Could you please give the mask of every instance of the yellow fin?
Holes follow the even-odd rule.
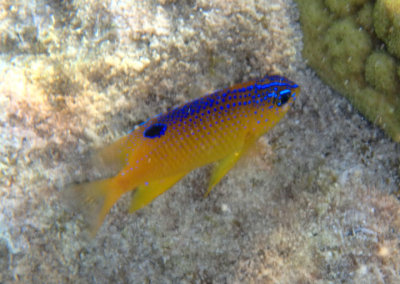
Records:
[[[128,139],[129,139],[129,135],[127,135],[118,139],[114,142],[98,150],[92,158],[94,166],[100,163],[106,167],[110,167],[118,171],[122,169],[126,163],[127,153],[128,148],[126,144]]]
[[[242,152],[234,152],[234,153],[217,162],[212,172],[210,179],[208,188],[206,193],[205,194],[205,198],[209,194],[213,187],[225,176],[228,171],[232,169],[241,156]]]
[[[91,231],[91,235],[93,238],[96,234],[107,214],[111,208],[121,196],[124,192],[123,190],[116,187],[113,179],[105,179],[86,183],[71,185],[62,192],[62,196],[70,205],[72,207],[83,213],[90,226]]]
[[[186,172],[180,174],[172,176],[159,180],[151,182],[147,185],[143,185],[137,188],[132,199],[130,208],[128,212],[132,213],[142,208],[148,204],[157,197],[163,193],[171,187],[181,179],[188,173]]]
[[[248,150],[254,143],[257,138],[252,135],[248,134],[245,138],[242,147],[238,150],[229,155],[221,160],[217,161],[212,172],[209,183],[207,191],[204,196],[207,197],[212,189],[228,172],[228,171],[232,169],[237,162]]]

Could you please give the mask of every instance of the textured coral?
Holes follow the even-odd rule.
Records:
[[[322,78],[326,82],[349,99],[369,120],[378,124],[396,141],[400,142],[400,93],[399,89],[400,67],[400,1],[382,0],[377,1],[359,0],[348,1],[334,0],[297,0],[301,15],[300,18],[304,34],[304,47],[303,54],[310,64]]]
[[[399,60],[400,56],[400,1],[396,0],[378,0],[376,3],[373,14],[375,31],[378,37],[385,42],[390,53],[394,54]]]

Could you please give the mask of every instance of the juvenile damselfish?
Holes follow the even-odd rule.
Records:
[[[92,217],[93,232],[97,231],[113,204],[125,193],[135,190],[129,212],[133,212],[145,206],[158,196],[170,188],[192,170],[210,163],[215,162],[207,190],[207,194],[235,164],[239,159],[255,142],[262,135],[275,125],[285,114],[294,102],[300,91],[298,85],[282,76],[267,76],[261,79],[235,85],[229,88],[219,90],[175,108],[168,112],[154,117],[137,127],[127,135],[101,150],[99,154],[104,161],[117,164],[119,172],[115,177],[71,186],[67,190],[74,201],[84,206]]]

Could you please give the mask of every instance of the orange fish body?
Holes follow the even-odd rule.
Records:
[[[102,180],[76,185],[69,189],[73,194],[74,199],[84,203],[94,218],[94,233],[100,227],[106,215],[116,201],[125,193],[137,189],[132,200],[130,211],[133,212],[143,207],[172,186],[192,170],[210,163],[216,162],[208,187],[207,194],[235,164],[239,159],[257,139],[275,125],[284,115],[295,100],[300,91],[298,85],[281,76],[268,76],[262,79],[239,84],[218,91],[187,103],[161,115],[155,117],[140,125],[129,134],[104,149],[100,154],[106,161],[117,163],[121,169],[117,175],[109,179]]]

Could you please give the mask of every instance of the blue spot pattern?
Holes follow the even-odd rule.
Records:
[[[262,79],[240,84],[214,92],[177,107],[166,113],[158,115],[142,123],[132,131],[125,145],[125,149],[134,151],[142,147],[142,139],[145,139],[147,153],[131,159],[129,152],[125,155],[126,169],[120,175],[124,175],[129,172],[138,170],[143,167],[151,167],[155,164],[165,164],[166,168],[179,168],[182,164],[193,163],[206,159],[214,159],[216,155],[221,155],[230,149],[233,149],[235,144],[242,139],[244,134],[249,132],[262,134],[269,130],[280,119],[279,112],[284,106],[295,101],[298,85],[281,76],[269,76]]]
[[[186,123],[186,119],[191,116],[197,117],[207,115],[222,115],[229,112],[230,109],[240,107],[245,107],[253,104],[263,106],[267,103],[273,102],[276,107],[281,107],[289,100],[290,96],[295,97],[291,90],[297,88],[298,86],[284,77],[275,75],[276,76],[267,76],[262,79],[254,81],[254,85],[243,88],[229,89],[220,90],[213,93],[187,103],[173,109],[169,112],[163,115],[159,115],[154,118],[158,118],[156,123],[160,123],[167,124]],[[228,101],[237,101],[231,104]],[[221,107],[215,107],[222,103]],[[273,105],[269,108],[272,109]]]

